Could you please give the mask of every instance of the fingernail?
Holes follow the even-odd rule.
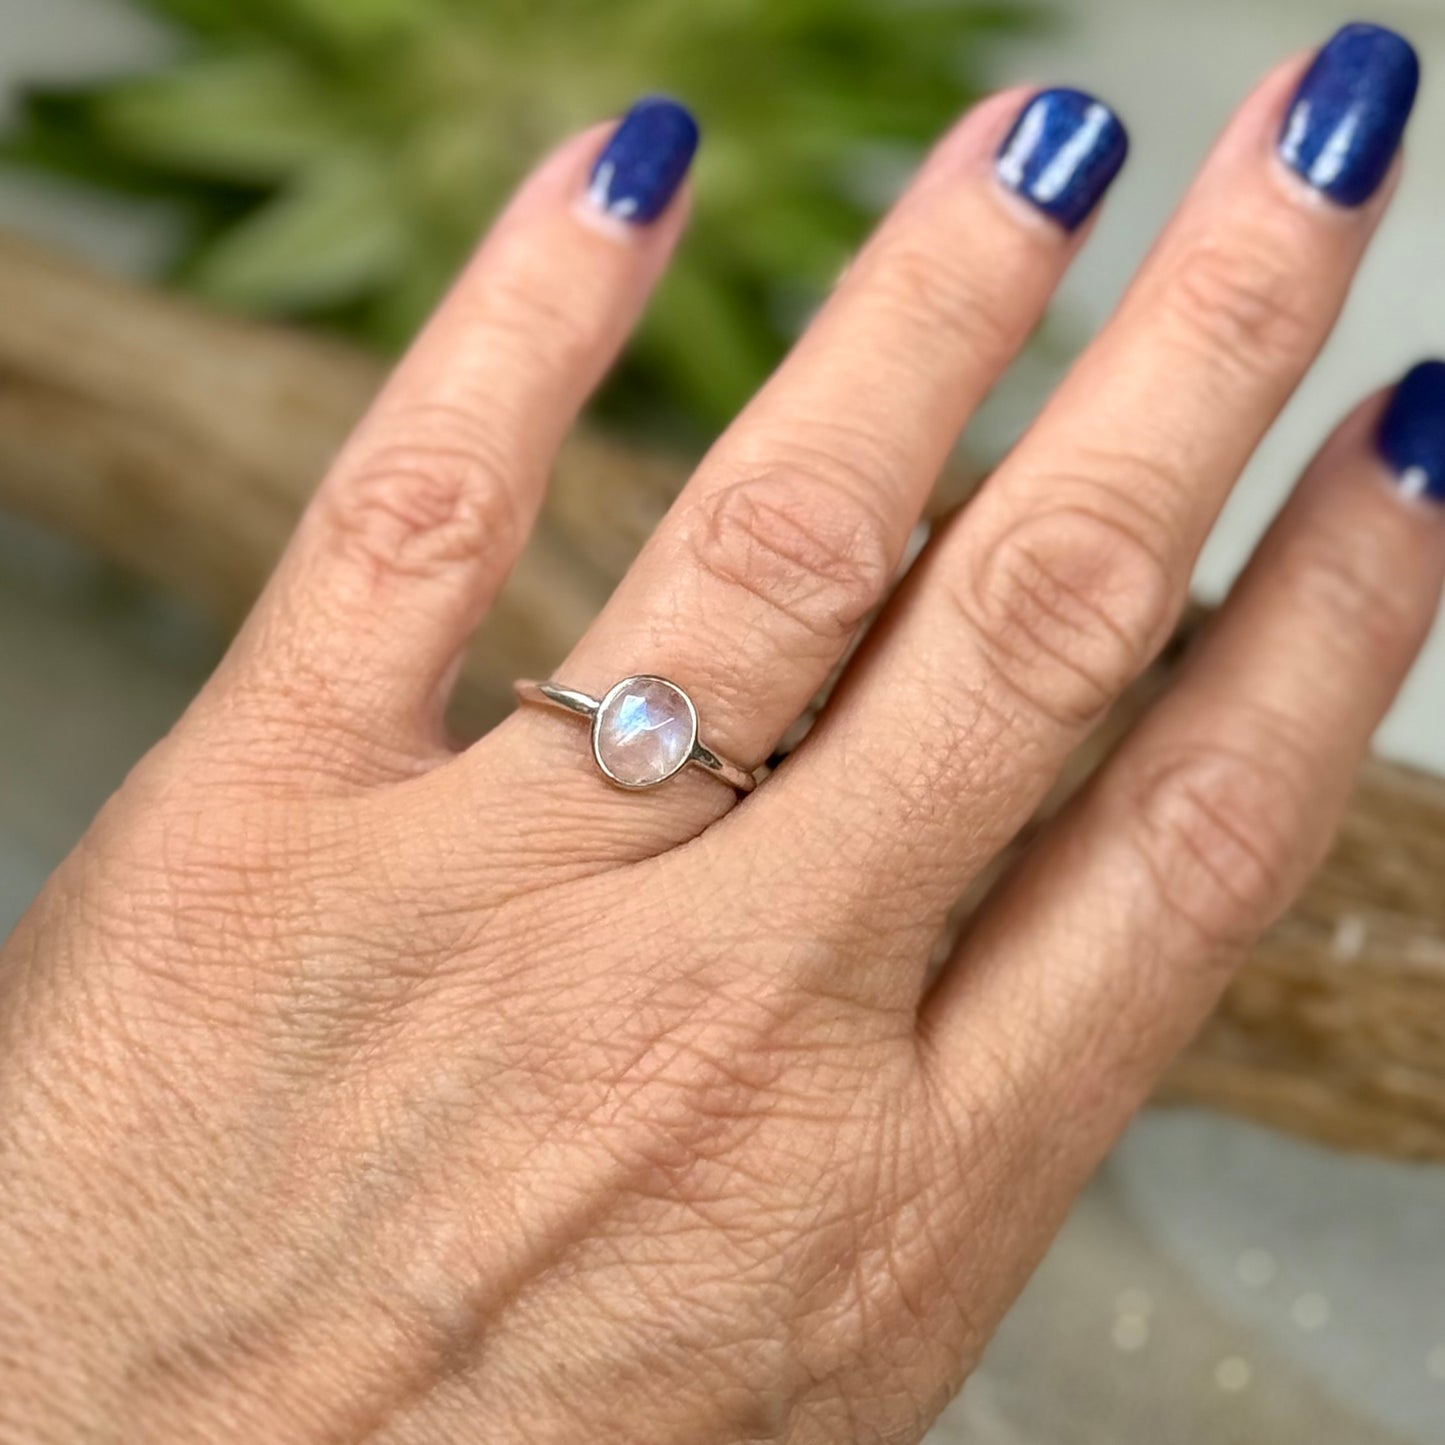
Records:
[[[700,132],[696,120],[684,106],[666,97],[648,97],[637,102],[625,115],[593,167],[588,192],[590,203],[607,215],[639,225],[658,219],[675,195],[686,176],[698,146]]]
[[[1313,187],[1344,207],[1356,207],[1371,199],[1387,177],[1412,111],[1420,84],[1420,60],[1410,43],[1397,33],[1376,25],[1352,24],[1339,31],[1319,53],[1297,91],[1281,132],[1279,150],[1284,161]]]
[[[1445,504],[1445,360],[1425,362],[1412,370],[1398,386],[1382,420],[1378,436],[1378,450],[1395,473],[1405,494]]]
[[[1071,232],[1079,227],[1095,209],[1121,169],[1128,155],[1129,141],[1125,127],[1109,108],[1084,92],[1056,88],[1037,95],[1027,105],[999,153],[995,168],[1002,183]]]

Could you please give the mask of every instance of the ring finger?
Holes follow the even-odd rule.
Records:
[[[682,683],[697,703],[709,745],[751,768],[763,760],[822,683],[891,581],[914,523],[964,423],[1029,335],[1076,248],[1078,232],[1124,161],[1127,143],[1122,126],[1104,106],[1073,91],[1030,97],[1024,91],[1001,95],[972,113],[935,151],[911,189],[855,263],[787,363],[706,459],[593,628],[557,676],[570,687],[599,695],[627,674],[658,673]],[[607,828],[608,847],[648,853],[696,832],[730,801],[715,782],[681,778],[642,811],[621,800],[626,838]],[[558,768],[566,775],[591,763],[554,721],[524,713],[484,742],[477,755],[510,776]],[[600,781],[591,796],[604,808],[610,797]],[[996,173],[992,161],[1013,126]]]

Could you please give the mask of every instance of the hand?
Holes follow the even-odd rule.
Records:
[[[984,907],[936,979],[928,962],[950,908],[1032,815],[1071,752],[1171,633],[1199,547],[1238,472],[1324,342],[1388,195],[1417,71],[1402,40],[1362,27],[1274,74],[1241,111],[1116,316],[1006,463],[909,573],[804,746],[745,803],[697,768],[648,793],[619,792],[599,776],[577,721],[528,707],[460,755],[446,745],[441,715],[459,654],[527,536],[554,448],[627,333],[682,229],[691,122],[660,102],[565,146],[527,184],[325,481],[271,585],[211,685],[112,801],[5,948],[0,1019],[0,1437],[30,1441],[914,1441],[967,1373],[1088,1174],[1213,1003],[1248,943],[1287,905],[1324,849],[1359,758],[1433,619],[1445,556],[1445,367],[1367,403],[1329,444],[1171,693]],[[597,695],[628,674],[662,673],[689,689],[711,747],[752,767],[767,757],[885,595],[927,493],[966,419],[1034,328],[1125,148],[1111,113],[1072,93],[1008,93],[978,108],[941,144],[779,373],[710,454],[558,680]]]

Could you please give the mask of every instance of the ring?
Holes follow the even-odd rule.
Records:
[[[634,792],[663,785],[688,765],[700,767],[744,796],[754,790],[757,781],[752,773],[720,757],[700,741],[697,709],[683,688],[662,677],[642,675],[622,679],[600,699],[553,682],[517,681],[514,688],[519,700],[580,716],[590,720],[592,753],[604,777],[617,786]]]

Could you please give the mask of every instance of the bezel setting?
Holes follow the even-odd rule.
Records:
[[[591,742],[593,755],[599,769],[612,784],[627,791],[642,792],[661,786],[673,778],[693,761],[698,751],[699,723],[696,707],[684,689],[669,679],[648,673],[624,678],[607,691],[599,703],[591,725]],[[609,750],[605,732],[612,715],[625,695],[643,688],[664,690],[681,703],[680,718],[686,722],[686,745],[665,772],[654,778],[638,780],[619,775],[615,769],[616,759],[610,764],[607,755]]]

